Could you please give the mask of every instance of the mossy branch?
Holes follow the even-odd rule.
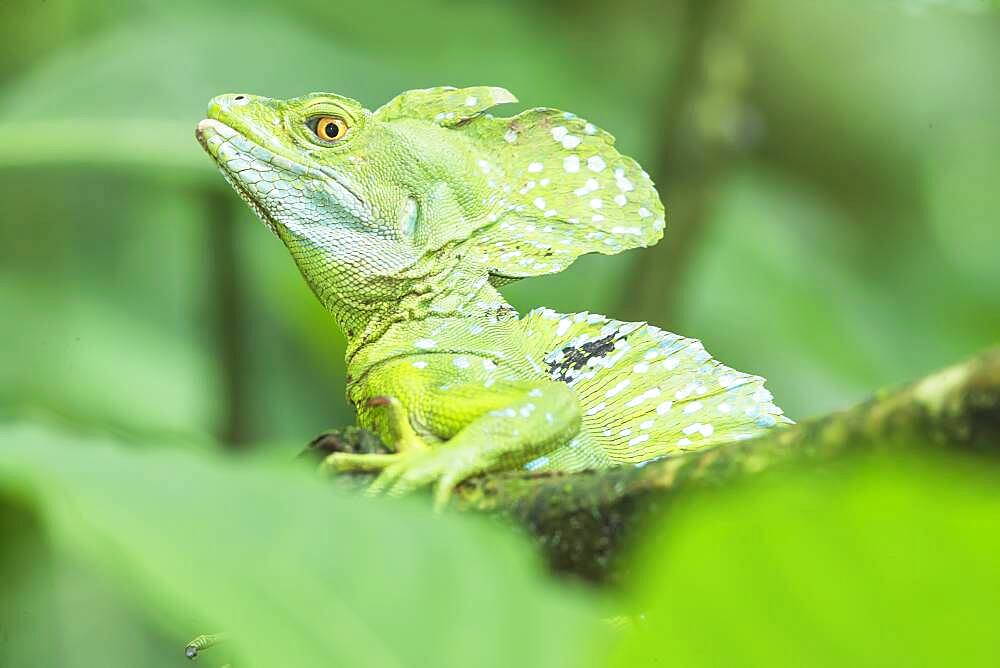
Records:
[[[454,505],[461,510],[494,513],[526,527],[541,545],[553,569],[595,581],[615,579],[615,557],[642,519],[689,490],[721,485],[777,467],[806,462],[821,463],[856,452],[927,445],[1000,454],[1000,347],[898,389],[883,391],[853,408],[775,431],[758,438],[656,461],[641,467],[627,467],[570,474],[505,473],[466,481],[457,491]]]
[[[516,474],[497,475],[470,481],[460,488],[457,506],[469,510],[498,512],[527,527],[539,541],[554,569],[599,581],[614,577],[614,558],[632,530],[644,517],[688,490],[722,484],[780,466],[804,462],[823,462],[855,452],[883,448],[911,447],[916,443],[951,448],[1000,453],[1000,347],[968,361],[938,372],[901,388],[881,392],[853,408],[792,426],[755,439],[653,462],[641,468],[631,467],[564,475],[535,476]]]

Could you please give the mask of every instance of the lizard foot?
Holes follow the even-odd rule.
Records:
[[[324,458],[320,466],[320,472],[325,475],[335,475],[343,473],[373,472],[382,471],[391,465],[399,461],[401,457],[400,453],[378,454],[367,454],[335,452]]]
[[[362,428],[352,426],[328,431],[314,438],[298,456],[301,459],[314,460],[318,465],[332,453],[373,454],[381,454],[390,453],[389,449],[375,433]]]
[[[406,409],[397,398],[386,396],[374,396],[367,401],[368,406],[380,408],[387,412],[390,441],[396,451],[391,453],[381,452],[333,451],[325,457],[320,466],[321,474],[334,475],[342,473],[373,472],[383,471],[389,467],[400,462],[403,456],[410,453],[426,452],[430,449],[415,432],[410,424]]]
[[[475,458],[476,453],[471,450],[466,453],[445,448],[440,449],[411,451],[400,455],[398,460],[385,467],[383,471],[367,489],[366,494],[372,496],[383,494],[390,496],[398,496],[406,494],[431,484],[434,484],[434,509],[440,513],[447,505],[456,486],[479,470],[479,463]]]

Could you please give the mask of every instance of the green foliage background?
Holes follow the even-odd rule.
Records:
[[[766,375],[779,403],[796,419],[846,406],[878,387],[922,375],[1000,341],[1000,270],[997,217],[1000,206],[1000,11],[986,0],[802,3],[790,1],[454,2],[101,2],[10,0],[0,4],[0,424],[60,424],[56,429],[3,426],[0,446],[0,568],[5,580],[0,616],[0,665],[178,665],[176,646],[199,630],[242,629],[242,665],[313,665],[315,656],[338,657],[342,665],[428,665],[425,652],[439,652],[435,665],[479,665],[576,665],[603,654],[591,620],[606,612],[607,601],[541,579],[526,549],[485,528],[430,521],[417,506],[369,507],[286,472],[281,465],[315,432],[353,419],[343,398],[342,338],[300,279],[282,247],[232,195],[193,139],[193,129],[211,95],[244,91],[284,98],[313,90],[335,90],[377,106],[401,90],[440,84],[506,86],[527,105],[569,109],[612,131],[657,181],[669,212],[666,236],[658,247],[613,258],[585,258],[561,275],[514,284],[506,292],[519,309],[589,310],[644,320],[703,340],[716,357],[737,368]],[[810,550],[826,549],[809,520],[781,514],[783,494],[826,498],[794,481],[747,510],[752,519],[802,537],[802,559],[752,553],[720,561],[718,590],[677,581],[677,560],[703,561],[680,538],[709,550],[740,550],[744,542],[727,528],[725,508],[691,509],[688,527],[657,548],[672,555],[640,582],[657,601],[686,601],[667,611],[670,637],[710,645],[715,655],[677,647],[684,664],[735,665],[726,649],[747,642],[734,632],[724,648],[708,630],[758,616],[763,600],[784,607],[787,591],[747,591],[724,616],[703,607],[757,578],[753,560],[767,558],[767,574],[809,566]],[[853,565],[884,548],[885,534],[850,524],[868,508],[964,479],[965,469],[940,479],[916,465],[881,485],[877,474],[856,474],[854,511],[825,508],[862,547],[836,556]],[[961,551],[926,556],[936,564],[976,563],[986,527]],[[822,646],[827,617],[804,615],[798,631]],[[795,572],[812,587],[852,574],[816,570]],[[776,652],[785,648],[772,628],[743,629]],[[234,471],[216,452],[225,448],[254,455]],[[957,492],[943,521],[977,505]],[[99,434],[116,446],[80,442],[79,433]],[[899,509],[901,521],[928,522],[918,510]],[[897,586],[873,570],[864,586]],[[377,630],[377,648],[355,625]],[[849,664],[859,655],[833,652]]]

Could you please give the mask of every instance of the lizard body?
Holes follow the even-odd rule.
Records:
[[[516,99],[501,87],[409,90],[374,112],[348,98],[322,92],[289,100],[230,94],[213,99],[196,135],[232,186],[286,245],[305,279],[348,337],[348,398],[357,410],[359,424],[379,433],[396,452],[388,455],[332,454],[326,465],[333,470],[381,470],[371,490],[401,493],[433,482],[439,504],[460,481],[478,473],[519,468],[567,471],[645,461],[750,436],[787,420],[759,377],[735,371],[713,360],[700,343],[642,323],[619,322],[591,313],[561,314],[540,308],[521,318],[496,289],[511,280],[560,271],[585,252],[609,254],[658,242],[664,227],[663,207],[648,174],[614,149],[612,136],[572,114],[552,109],[531,109],[511,118],[494,118],[487,109]]]

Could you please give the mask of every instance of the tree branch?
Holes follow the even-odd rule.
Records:
[[[526,528],[540,544],[553,570],[600,582],[616,579],[615,558],[638,524],[685,492],[731,483],[777,467],[813,462],[822,463],[857,452],[927,446],[1000,454],[1000,346],[970,360],[897,389],[878,392],[872,399],[847,410],[773,431],[760,437],[663,459],[643,465],[565,474],[500,473],[467,481],[457,489],[453,506],[460,510],[490,513]],[[352,427],[320,436],[305,453],[322,455],[332,451],[370,453],[387,451],[379,439],[363,429]],[[352,478],[358,487],[368,483],[369,474]]]
[[[541,544],[553,569],[595,581],[615,579],[614,558],[641,519],[689,490],[719,485],[777,467],[802,462],[824,462],[853,452],[930,445],[937,447],[973,450],[995,454],[1000,451],[1000,347],[896,390],[878,392],[873,398],[848,410],[775,431],[755,439],[652,462],[647,465],[571,474],[499,474],[466,482],[459,488],[456,505],[461,509],[500,514],[527,528]]]

